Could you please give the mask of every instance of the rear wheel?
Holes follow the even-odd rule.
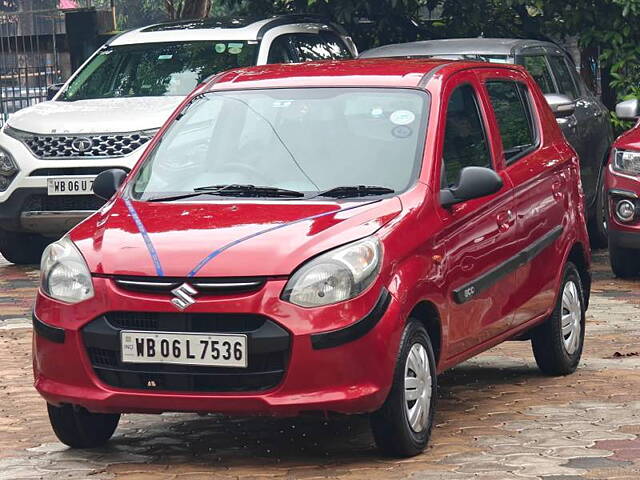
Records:
[[[583,287],[579,274],[574,264],[568,262],[564,271],[564,275],[556,305],[552,313],[544,323],[535,329],[532,336],[532,345],[535,359],[540,369],[546,374],[555,376],[571,374],[575,371],[580,360],[583,348],[585,328],[585,307]]]
[[[92,413],[83,408],[66,405],[58,407],[47,403],[49,419],[54,432],[59,440],[70,447],[82,449],[85,448],[92,448],[104,445],[112,436],[116,429],[120,418],[120,414],[108,414]]]
[[[404,457],[415,456],[423,451],[429,440],[433,422],[437,393],[437,379],[434,353],[428,333],[418,320],[411,318],[404,331],[398,356],[391,390],[382,408],[371,415],[371,425],[376,444],[385,454]]]
[[[608,243],[608,212],[607,195],[604,174],[605,176],[605,169],[603,166],[598,183],[598,191],[596,200],[595,211],[589,223],[589,234],[591,246],[594,248],[605,248]]]
[[[0,252],[5,259],[12,263],[20,265],[27,264],[39,264],[44,250],[51,241],[46,238],[36,234],[32,234],[13,232],[0,230]]]
[[[620,278],[628,278],[636,276],[640,274],[640,251],[634,249],[630,249],[619,247],[614,243],[610,241],[609,248],[609,253],[610,263],[614,274]]]

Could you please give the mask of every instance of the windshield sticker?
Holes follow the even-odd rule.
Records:
[[[371,116],[375,118],[379,118],[383,116],[384,112],[382,108],[378,107],[374,107],[371,111]]]
[[[163,54],[158,56],[158,60],[169,60],[173,58],[173,55],[171,54]]]
[[[391,132],[394,137],[404,139],[410,137],[413,133],[411,128],[409,127],[404,125],[400,125],[392,129],[392,132]]]
[[[226,46],[224,43],[218,43],[216,44],[215,45],[215,52],[219,54],[221,54],[225,52],[227,47]]]
[[[392,112],[390,116],[390,120],[393,124],[398,125],[407,125],[412,123],[415,119],[415,114],[408,110],[397,110]]]
[[[275,108],[286,108],[290,106],[293,102],[290,100],[277,100],[273,102],[272,106]]]
[[[233,54],[237,54],[241,53],[243,47],[242,43],[227,43],[228,53]]]

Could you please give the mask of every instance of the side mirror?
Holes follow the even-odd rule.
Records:
[[[621,102],[616,105],[616,114],[620,119],[625,120],[636,120],[640,115],[640,101],[637,99],[632,99]]]
[[[575,113],[576,106],[576,102],[570,99],[568,96],[560,94],[544,94],[545,98],[556,118],[562,118],[570,116]]]
[[[110,169],[100,173],[95,179],[93,185],[93,193],[98,197],[104,200],[109,200],[116,192],[123,182],[128,173],[121,169]]]
[[[444,189],[440,191],[440,201],[442,206],[446,207],[472,199],[484,197],[496,193],[502,188],[503,184],[502,178],[493,170],[489,168],[472,166],[463,168],[460,174],[458,185],[450,188]]]
[[[58,84],[53,84],[48,86],[47,89],[47,100],[52,100],[55,96],[62,88],[64,85],[64,83],[56,83]]]

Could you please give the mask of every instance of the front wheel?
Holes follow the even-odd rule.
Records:
[[[543,324],[536,328],[532,336],[532,346],[535,359],[539,367],[545,374],[555,376],[571,374],[575,371],[580,360],[583,348],[585,329],[585,306],[583,286],[578,271],[574,264],[569,262],[565,267],[563,279],[556,305],[552,313]]]
[[[620,278],[628,278],[640,275],[640,251],[632,249],[623,248],[610,241],[609,248],[609,254],[610,262],[614,275]]]
[[[111,438],[117,427],[120,418],[120,414],[108,414],[92,413],[83,408],[66,405],[59,407],[47,403],[49,419],[55,434],[60,441],[70,447],[79,449],[99,447],[103,445]]]
[[[428,443],[433,423],[437,393],[437,381],[435,359],[429,335],[421,323],[415,319],[410,319],[404,331],[397,359],[391,390],[383,406],[371,415],[371,425],[376,444],[384,453],[394,456],[407,457],[414,456],[422,452]]]
[[[0,253],[5,259],[14,264],[20,265],[29,264],[39,264],[44,250],[51,241],[37,234],[20,233],[0,230]]]

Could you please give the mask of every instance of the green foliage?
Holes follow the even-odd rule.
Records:
[[[545,39],[577,36],[583,47],[590,47],[598,51],[604,72],[603,78],[615,91],[618,99],[640,96],[640,0],[230,0],[214,0],[211,16],[238,15],[261,17],[279,13],[320,13],[345,26],[351,33],[361,50],[388,43],[437,38],[486,36],[491,37],[512,37]],[[128,28],[166,19],[165,0],[116,0],[121,27]],[[107,7],[110,0],[94,0],[95,5]],[[436,19],[431,18],[434,11],[438,14]]]

